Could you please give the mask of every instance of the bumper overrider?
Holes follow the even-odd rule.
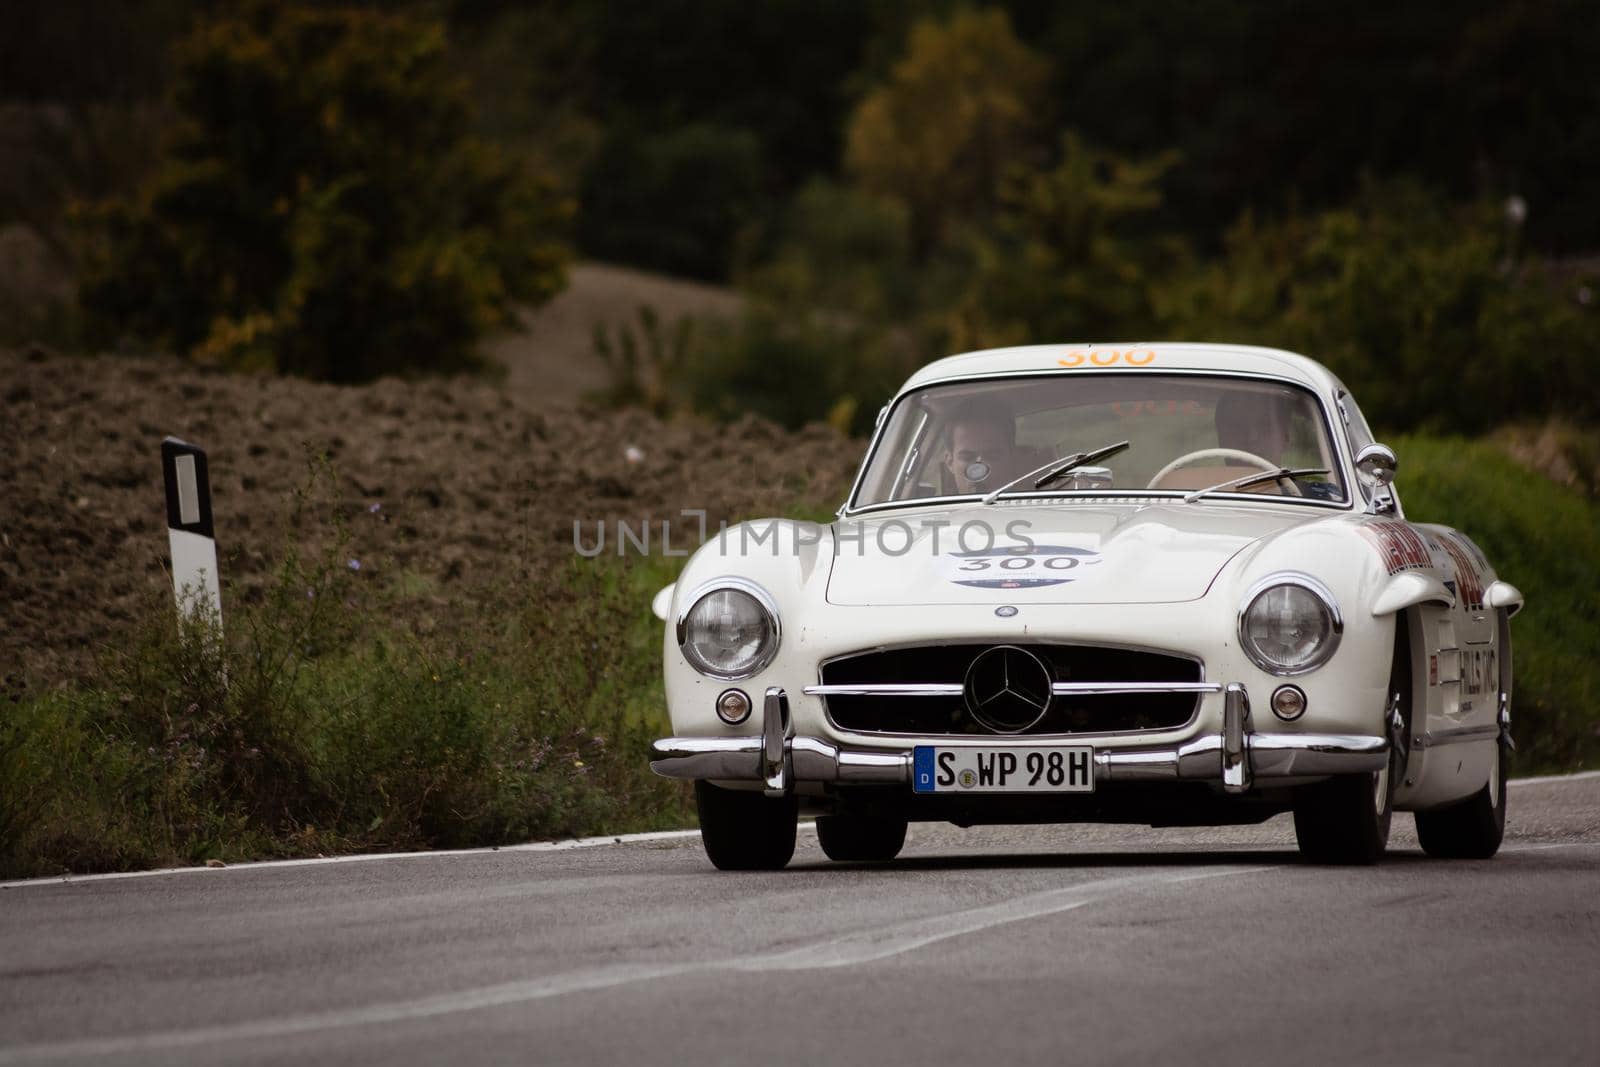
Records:
[[[1173,747],[1129,748],[1094,748],[1094,777],[1097,782],[1218,781],[1226,793],[1245,793],[1260,779],[1302,779],[1381,770],[1387,763],[1389,744],[1385,736],[1263,733],[1252,730],[1248,694],[1242,683],[1225,686],[1222,732],[1201,735]],[[908,785],[912,782],[913,745],[898,750],[877,748],[854,750],[817,737],[794,735],[786,692],[773,686],[764,693],[760,736],[665,738],[652,743],[652,771],[668,778],[722,781],[760,781],[767,795],[782,796],[797,782],[819,782],[846,785]],[[1007,736],[1005,742],[1016,747],[1060,745],[1064,738]],[[965,739],[937,739],[940,745],[962,745]]]

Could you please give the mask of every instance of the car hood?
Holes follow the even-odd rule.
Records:
[[[1073,504],[1050,507],[980,506],[843,520],[835,524],[836,551],[827,591],[828,602],[842,606],[1004,603],[1069,604],[1182,602],[1202,598],[1225,563],[1252,542],[1327,515],[1321,510],[1149,502],[1120,504]]]

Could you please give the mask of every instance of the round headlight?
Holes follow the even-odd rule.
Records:
[[[777,651],[779,635],[776,614],[769,607],[769,599],[753,590],[726,585],[711,590],[698,598],[680,621],[678,635],[681,650],[692,666],[701,673],[723,679],[745,679],[767,666]]]
[[[1297,675],[1316,669],[1329,659],[1337,646],[1343,623],[1331,595],[1325,587],[1304,576],[1275,576],[1253,589],[1240,616],[1240,639],[1245,652],[1261,668],[1275,675]]]

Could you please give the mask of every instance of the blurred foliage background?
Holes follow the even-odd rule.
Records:
[[[558,291],[572,255],[736,286],[747,297],[742,319],[700,325],[675,341],[670,366],[615,359],[606,399],[724,416],[754,410],[791,426],[822,417],[859,432],[908,369],[952,350],[1016,342],[1185,337],[1252,341],[1302,349],[1333,365],[1385,427],[1487,430],[1507,421],[1600,415],[1592,353],[1600,346],[1600,200],[1588,194],[1600,153],[1600,24],[1586,0],[1442,4],[1256,0],[954,3],[941,0],[674,0],[618,5],[581,0],[283,4],[244,0],[154,0],[137,6],[69,0],[21,4],[0,41],[0,343],[178,351],[201,361],[337,380],[482,367],[481,339]]]

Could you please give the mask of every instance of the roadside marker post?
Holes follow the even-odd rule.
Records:
[[[220,635],[221,604],[207,459],[205,450],[170,435],[163,440],[161,447],[172,570],[176,604],[181,619],[192,618],[197,612],[210,619]]]

